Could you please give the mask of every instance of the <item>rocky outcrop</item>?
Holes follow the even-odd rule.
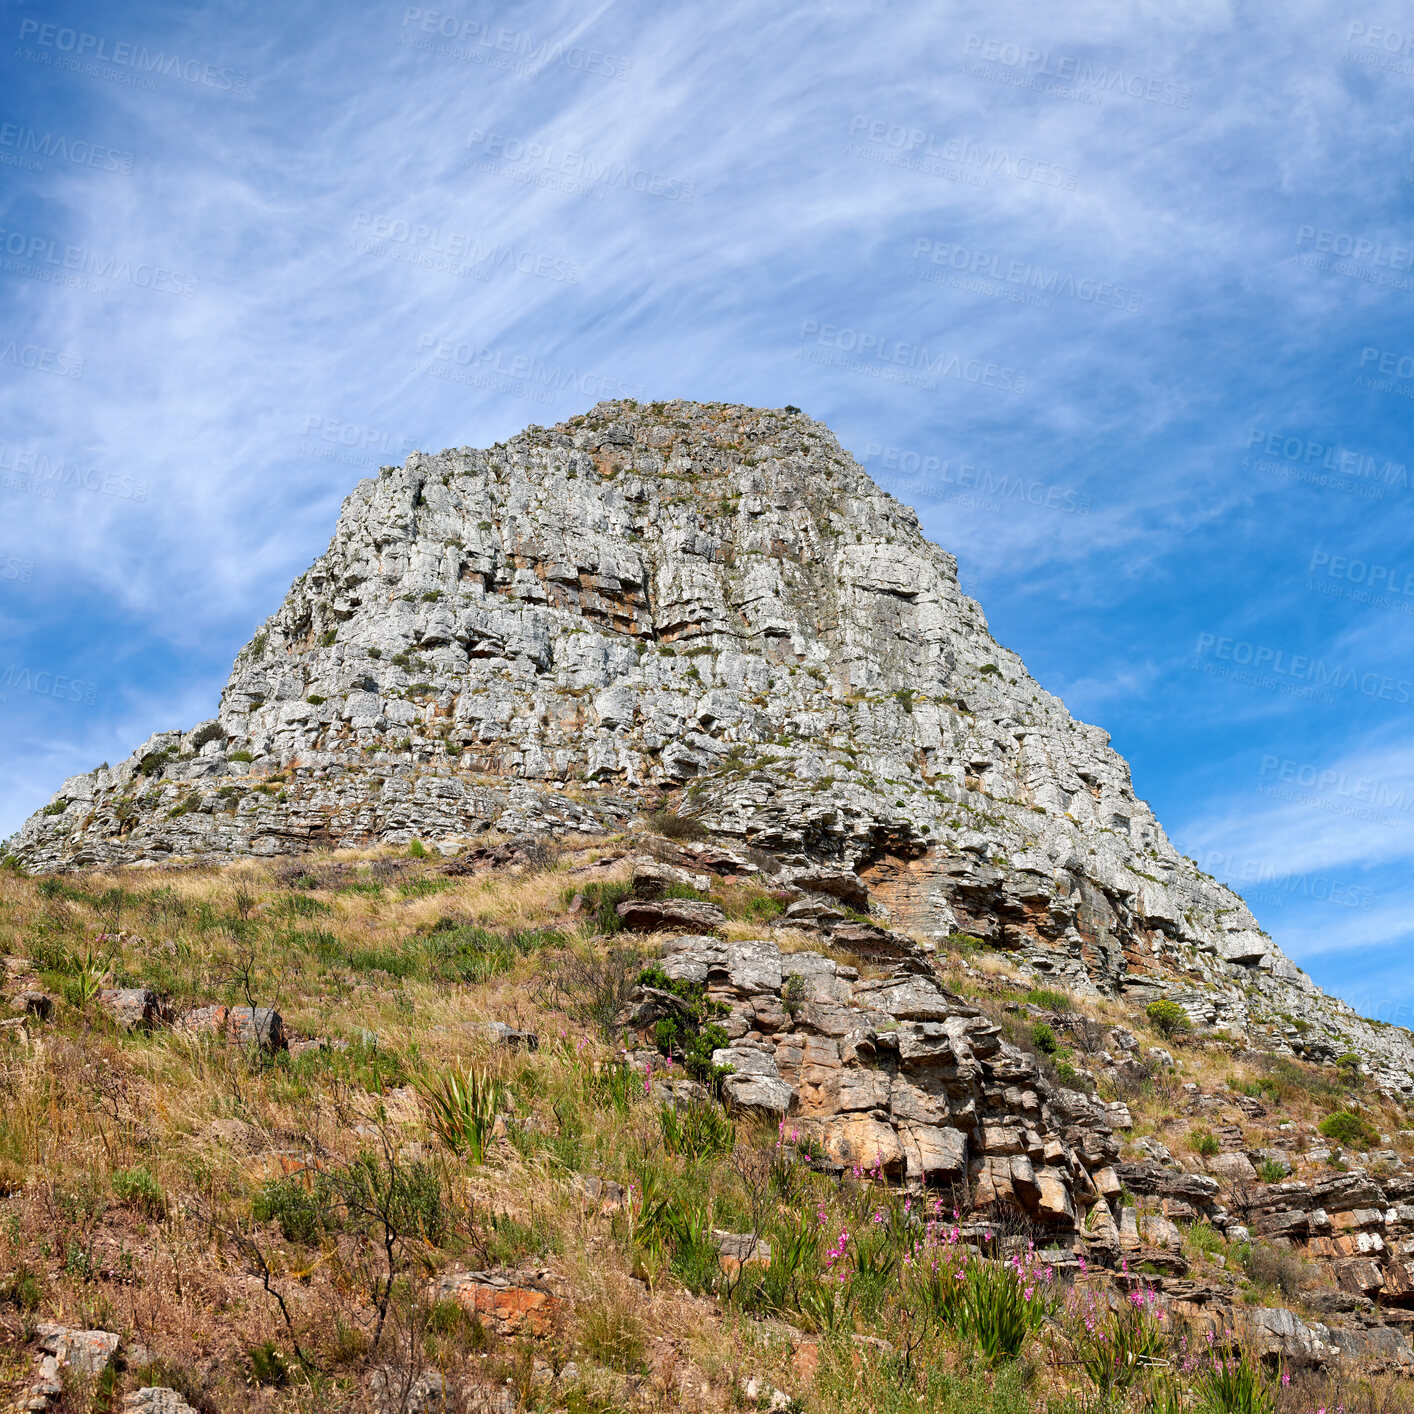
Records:
[[[1059,1240],[1074,1240],[1084,1215],[1101,1198],[1096,1179],[1116,1160],[1118,1148],[1105,1103],[1047,1080],[1034,1058],[1006,1042],[986,1015],[947,991],[923,961],[903,963],[887,976],[868,978],[818,952],[781,952],[774,941],[729,942],[688,934],[664,943],[660,967],[670,982],[704,988],[704,999],[718,1007],[728,1044],[712,1053],[713,1065],[729,1069],[720,1085],[729,1110],[783,1122],[793,1142],[821,1155],[827,1168],[872,1171],[913,1188],[941,1190],[964,1208],[1021,1208]],[[675,1014],[675,998],[660,987],[643,986],[628,1019],[646,1042],[659,1019]]]
[[[188,731],[157,732],[124,761],[69,779],[9,843],[27,869],[274,854],[422,838],[449,852],[494,825],[511,836],[615,828],[670,791],[724,843],[754,846],[786,869],[816,875],[823,908],[874,909],[892,928],[938,940],[965,932],[1072,988],[1144,999],[1173,994],[1199,1022],[1263,1046],[1326,1059],[1357,1049],[1385,1090],[1414,1094],[1408,1033],[1372,1026],[1324,996],[1266,937],[1240,898],[1175,851],[1101,729],[1078,722],[989,633],[980,607],[959,589],[954,558],[924,538],[915,513],[878,488],[824,426],[797,412],[683,402],[609,402],[551,429],[535,427],[491,449],[418,453],[354,487],[330,545],[238,656],[215,717]]]

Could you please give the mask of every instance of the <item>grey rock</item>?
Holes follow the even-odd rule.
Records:
[[[145,987],[106,989],[98,993],[97,1003],[119,1027],[130,1030],[151,1027],[161,1018],[160,1000],[152,989]]]
[[[122,1408],[132,1414],[196,1414],[195,1410],[174,1390],[166,1387],[145,1386],[124,1396]]]
[[[492,448],[419,452],[350,488],[330,544],[236,657],[216,715],[189,731],[158,731],[123,760],[68,779],[7,845],[28,870],[258,857],[422,839],[442,851],[496,827],[512,837],[619,831],[664,791],[691,784],[693,813],[714,836],[712,872],[763,868],[829,908],[872,909],[876,923],[820,918],[834,945],[874,961],[912,955],[911,933],[934,944],[970,932],[1061,985],[1139,1000],[1168,994],[1177,975],[1190,1016],[1257,1049],[1327,1062],[1353,1049],[1382,1093],[1414,1100],[1414,1042],[1402,1028],[1374,1026],[1322,992],[1270,940],[1240,898],[1174,849],[1103,730],[1077,721],[992,637],[980,606],[960,590],[955,558],[923,536],[916,513],[879,488],[825,427],[800,413],[676,400],[649,406],[615,400],[551,428],[533,427]],[[283,799],[253,789],[281,769]],[[1293,1036],[1266,1021],[1275,1014],[1301,1021]]]
[[[231,1008],[227,1020],[228,1035],[239,1044],[256,1045],[269,1050],[280,1050],[286,1047],[283,1019],[274,1008],[244,1006]]]
[[[1222,1153],[1208,1158],[1206,1165],[1210,1173],[1230,1182],[1255,1182],[1257,1176],[1253,1165],[1245,1154],[1237,1153]]]
[[[120,1342],[119,1334],[100,1330],[84,1330],[71,1328],[53,1323],[41,1322],[36,1328],[41,1349],[56,1359],[62,1367],[66,1366],[86,1375],[98,1375],[105,1369],[116,1353]]]
[[[618,904],[616,911],[626,929],[639,932],[652,932],[686,928],[709,929],[721,926],[725,921],[725,914],[719,906],[707,902],[679,899],[644,900],[634,899]]]
[[[31,989],[20,992],[10,1002],[11,1010],[17,1013],[31,1015],[40,1020],[48,1020],[52,1014],[55,1000],[50,994],[37,990]]]

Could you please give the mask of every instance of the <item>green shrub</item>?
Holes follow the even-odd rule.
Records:
[[[286,1176],[264,1182],[252,1202],[252,1215],[257,1222],[273,1221],[278,1223],[285,1240],[313,1246],[325,1231],[334,1226],[334,1215],[331,1209],[329,1185],[324,1176],[303,1174]]]
[[[1025,1000],[1029,1003],[1054,1012],[1062,1012],[1071,1009],[1071,1000],[1066,994],[1054,989],[1037,987],[1031,989],[1026,993]]]
[[[562,902],[566,907],[571,905],[576,895],[581,895],[583,915],[593,919],[596,931],[604,936],[622,931],[622,921],[617,912],[617,905],[633,896],[632,886],[629,882],[595,881],[578,888],[570,886],[563,891]]]
[[[965,1289],[958,1316],[958,1333],[975,1343],[980,1353],[990,1364],[1018,1356],[1026,1340],[1048,1319],[1056,1305],[1043,1281],[1043,1263],[1031,1255],[1012,1261],[974,1261],[969,1263],[963,1285]]]
[[[654,1041],[662,1054],[680,1059],[691,1078],[714,1084],[729,1072],[729,1068],[715,1065],[712,1060],[713,1051],[728,1046],[729,1039],[720,1024],[714,1019],[729,1014],[730,1008],[723,1004],[706,999],[703,984],[668,978],[660,967],[642,969],[638,977],[638,984],[670,993],[685,1004],[681,1009],[658,1021],[654,1029]]]
[[[112,1184],[115,1195],[123,1203],[142,1212],[155,1219],[161,1219],[166,1213],[165,1193],[145,1165],[132,1168],[115,1170],[112,1176]]]
[[[43,1297],[42,1279],[25,1264],[21,1264],[12,1275],[0,1281],[0,1298],[10,1302],[23,1312],[32,1312],[38,1309]]]
[[[1173,1001],[1165,999],[1152,1002],[1145,1009],[1146,1017],[1160,1034],[1168,1040],[1189,1027],[1189,1018],[1183,1007]]]
[[[48,816],[54,816],[63,814],[68,806],[67,800],[60,800],[51,803],[42,808],[41,814]]]
[[[1221,1149],[1219,1141],[1211,1131],[1201,1128],[1196,1128],[1189,1132],[1189,1146],[1196,1153],[1203,1157],[1212,1157],[1218,1154]]]
[[[695,817],[681,813],[675,808],[666,808],[647,814],[646,821],[650,829],[668,839],[693,841],[705,839],[708,834],[706,827]]]
[[[1275,1414],[1276,1400],[1270,1381],[1244,1351],[1236,1355],[1226,1355],[1199,1363],[1199,1375],[1197,1383],[1198,1408],[1216,1414]]]
[[[1319,1133],[1333,1141],[1351,1148],[1368,1149],[1379,1141],[1378,1132],[1361,1116],[1349,1110],[1340,1110],[1327,1115],[1318,1125]]]
[[[267,1340],[247,1351],[250,1368],[250,1379],[254,1384],[282,1389],[288,1383],[291,1371],[285,1357],[272,1341]]]
[[[239,750],[229,754],[228,760],[235,762],[250,763],[254,761],[254,756],[249,750]]]
[[[1259,1178],[1263,1183],[1270,1184],[1281,1182],[1290,1174],[1290,1167],[1275,1159],[1264,1159],[1257,1167],[1257,1173]]]
[[[415,838],[408,844],[408,855],[413,858],[421,859],[426,857],[428,852],[421,840]]]
[[[1055,1030],[1048,1023],[1036,1023],[1031,1028],[1031,1038],[1034,1045],[1046,1055],[1054,1055],[1058,1047],[1059,1043]]]

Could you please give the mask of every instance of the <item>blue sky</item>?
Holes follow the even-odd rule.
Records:
[[[135,4],[0,4],[0,693],[0,833],[13,828],[67,776],[211,713],[235,652],[324,545],[353,482],[411,449],[488,443],[616,395],[798,405],[822,419],[952,552],[997,635],[1080,717],[1105,725],[1176,844],[1246,893],[1264,927],[1323,984],[1387,1020],[1414,1021],[1414,882],[1414,487],[1414,20],[1392,6],[1262,5],[605,5]]]

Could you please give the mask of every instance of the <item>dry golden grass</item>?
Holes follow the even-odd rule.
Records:
[[[871,1408],[848,1360],[813,1392],[801,1362],[814,1346],[798,1329],[688,1292],[665,1260],[635,1246],[623,1215],[599,1215],[575,1188],[575,1173],[652,1184],[711,1203],[714,1223],[741,1231],[752,1195],[723,1157],[699,1166],[664,1154],[656,1106],[634,1083],[620,1101],[600,1087],[617,1044],[580,1017],[556,1009],[541,983],[561,949],[593,946],[595,906],[571,915],[568,900],[626,880],[629,859],[589,868],[633,842],[571,841],[549,867],[448,878],[439,858],[410,859],[405,851],[342,852],[303,861],[318,886],[292,887],[290,865],[278,861],[29,881],[0,870],[0,937],[6,957],[34,961],[33,976],[12,970],[10,989],[40,984],[59,997],[53,1021],[0,1035],[0,1401],[19,1390],[32,1369],[31,1327],[39,1318],[119,1330],[156,1361],[121,1378],[178,1384],[205,1414],[238,1409],[364,1409],[372,1364],[389,1362],[511,1385],[538,1407],[575,1410],[742,1408],[748,1375],[814,1408]],[[443,1230],[403,1244],[382,1345],[373,1353],[379,1245],[343,1226],[292,1237],[267,1207],[271,1193],[316,1192],[363,1155],[410,1173],[421,1163],[437,1187]],[[323,1038],[331,1048],[275,1058],[171,1027],[120,1033],[80,985],[84,966],[123,986],[148,982],[183,1008],[206,1002],[277,1004],[294,1038]],[[558,1329],[540,1342],[506,1341],[427,1306],[428,1278],[439,1271],[500,1266],[546,1268],[571,1305]],[[436,1140],[415,1088],[420,1076],[471,1066],[503,1081],[511,1094],[486,1165],[473,1167]],[[1177,1146],[1190,1127],[1213,1119],[1185,1114],[1182,1079],[1213,1089],[1261,1078],[1260,1068],[1208,1042],[1174,1047],[1184,1072],[1130,1096],[1137,1124]],[[945,981],[1005,1021],[1028,984],[1008,958],[982,953],[938,960]],[[769,924],[770,904],[760,885],[712,886],[732,917],[728,939],[772,938],[784,951],[827,950],[813,934]],[[952,1410],[980,1397],[956,1348],[940,1343],[929,1358],[959,1378],[918,1404],[893,1400],[878,1409]],[[450,919],[477,958],[499,938],[505,945],[483,975],[464,975],[428,941]],[[1049,1375],[995,1396],[996,1409],[1040,1408],[1056,1384]],[[285,1385],[252,1384],[252,1351],[270,1343],[290,1371]],[[1161,1042],[1118,1002],[1080,1001],[1089,1014],[1136,1029],[1144,1047]],[[533,1054],[492,1044],[488,1020],[539,1034]],[[1314,1123],[1321,1101],[1314,1091],[1290,1097],[1271,1117]],[[835,1204],[834,1188],[813,1188],[797,1202]],[[1388,1133],[1398,1117],[1366,1097]],[[291,1317],[264,1287],[255,1252]],[[771,1142],[740,1127],[740,1148]],[[580,1375],[575,1388],[555,1374],[572,1363]],[[292,1351],[296,1338],[311,1363],[302,1370]],[[889,1328],[860,1318],[860,1334]]]

